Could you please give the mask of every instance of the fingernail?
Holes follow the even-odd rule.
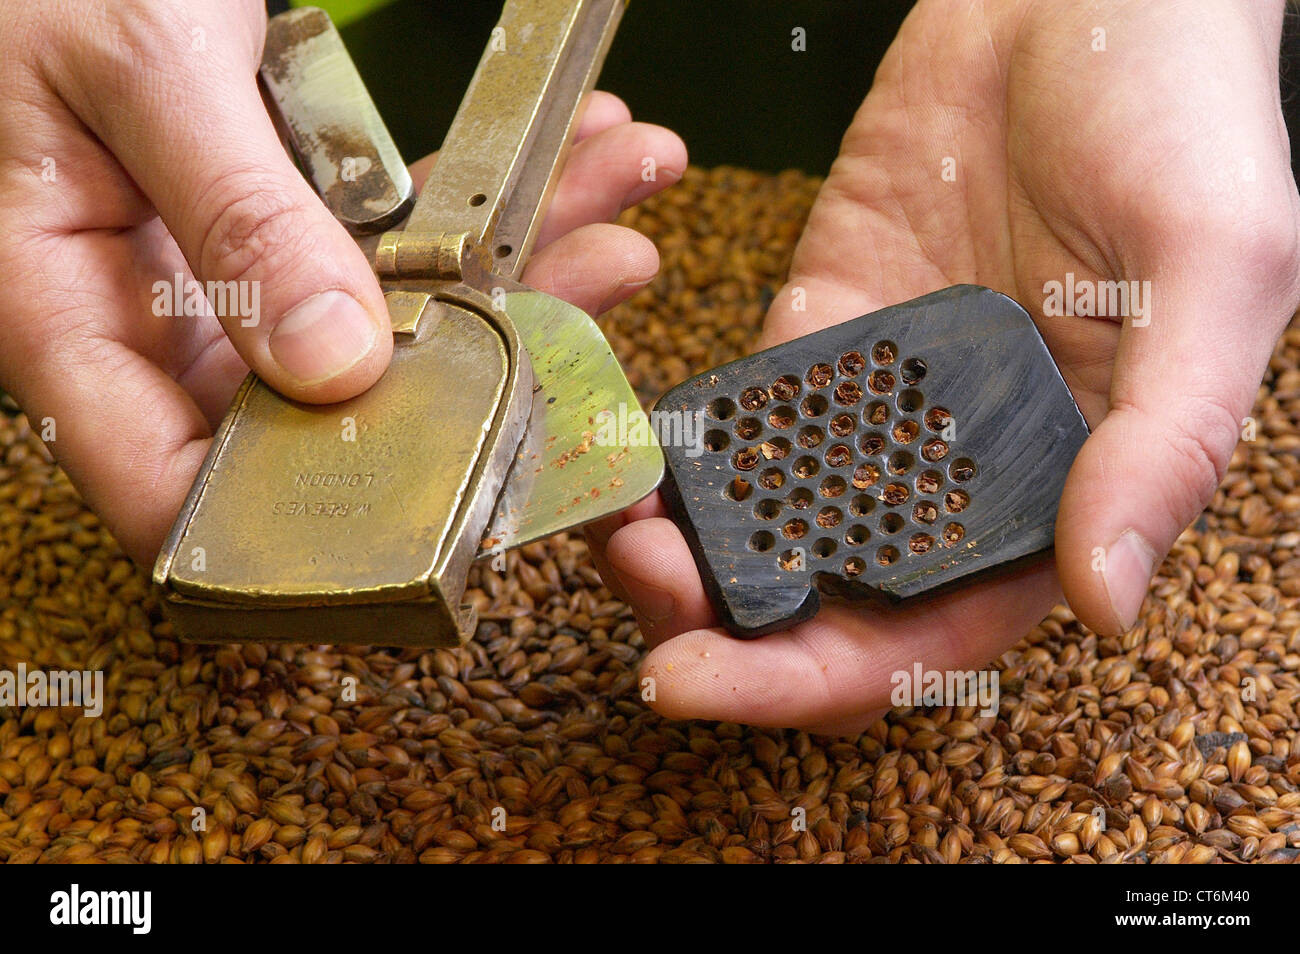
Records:
[[[664,166],[658,166],[652,179],[644,180],[638,183],[626,192],[621,201],[620,213],[638,204],[649,196],[675,184],[683,178],[684,172]]]
[[[675,609],[675,599],[669,591],[642,582],[634,577],[614,570],[616,576],[631,599],[634,606],[647,621],[653,624],[661,623],[670,618]]]
[[[644,280],[630,281],[623,281],[597,308],[594,315],[600,315],[622,301],[626,297],[645,287],[653,280],[653,276]]]
[[[677,170],[667,166],[658,166],[656,172],[657,177],[661,180],[666,180],[668,185],[672,185],[681,180],[684,174],[684,170]]]
[[[310,384],[334,377],[354,365],[369,352],[379,329],[366,310],[351,296],[341,291],[331,290],[316,294],[297,305],[282,318],[270,337],[268,345],[274,359],[287,373],[301,383]]]
[[[1103,577],[1113,613],[1125,629],[1131,628],[1136,621],[1149,586],[1156,562],[1156,553],[1138,532],[1130,528],[1124,531],[1108,549]]]

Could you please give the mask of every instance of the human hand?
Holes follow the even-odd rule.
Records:
[[[656,497],[593,527],[589,535],[606,580],[636,607],[650,651],[641,672],[656,679],[656,709],[672,717],[728,720],[838,734],[860,732],[890,705],[891,675],[921,661],[926,670],[965,670],[985,665],[1027,632],[1064,593],[1082,624],[1111,636],[1133,625],[1157,561],[1211,497],[1236,444],[1274,344],[1300,299],[1297,199],[1280,108],[1277,71],[1282,2],[1162,4],[921,0],[903,26],[846,136],[794,256],[789,283],[771,306],[760,345],[765,347],[952,284],[973,282],[1005,292],[1030,310],[1093,432],[1071,470],[1057,520],[1055,558],[930,600],[870,611],[827,600],[816,618],[754,641],[737,641],[719,629],[684,539]],[[1048,315],[1049,285],[1073,273],[1075,287],[1111,280],[1150,282],[1140,315]],[[795,288],[803,289],[808,309],[794,311]]]
[[[0,275],[0,386],[12,393],[40,432],[47,418],[55,425],[49,449],[133,558],[151,563],[205,456],[215,427],[250,366],[282,394],[308,402],[334,402],[359,394],[380,378],[391,356],[392,340],[383,294],[364,255],[299,174],[278,139],[256,84],[267,19],[261,0],[195,0],[182,4],[153,0],[90,5],[66,0],[0,6]],[[649,281],[658,269],[657,253],[647,238],[608,223],[622,210],[679,179],[687,161],[680,139],[661,127],[632,123],[625,105],[609,94],[593,93],[523,281],[594,313],[611,306]],[[178,273],[190,280],[258,282],[260,321],[246,328],[238,317],[155,315],[153,285]],[[641,180],[642,158],[656,158],[656,181]],[[411,168],[418,187],[432,164],[428,158]]]

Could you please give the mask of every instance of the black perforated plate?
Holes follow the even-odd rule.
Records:
[[[676,387],[655,408],[696,423],[704,441],[663,442],[669,473],[664,492],[683,526],[706,587],[727,628],[739,636],[757,636],[812,616],[820,604],[815,584],[828,575],[843,581],[836,592],[872,591],[903,599],[1051,547],[1057,506],[1068,469],[1089,431],[1030,317],[1014,301],[989,289],[966,285],[947,289],[843,323],[707,372]]]

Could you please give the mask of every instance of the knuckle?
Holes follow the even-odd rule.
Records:
[[[96,3],[93,15],[68,17],[71,43],[68,52],[69,61],[86,81],[124,85],[142,82],[141,77],[148,77],[148,82],[175,84],[178,70],[183,76],[204,65],[199,57],[207,47],[208,39],[220,34],[237,57],[255,65],[260,55],[266,20],[265,8],[252,0],[240,0],[230,12],[214,10],[210,4],[188,3],[160,3],[155,0],[120,0],[110,3]]]
[[[1226,474],[1231,457],[1239,438],[1239,417],[1216,396],[1210,397],[1190,398],[1184,405],[1182,412],[1173,416],[1160,431],[1161,439],[1169,451],[1169,473],[1183,491],[1176,500],[1168,501],[1181,521],[1190,520],[1212,497]]]
[[[259,176],[240,173],[240,184],[222,183],[215,188],[223,195],[212,204],[215,211],[203,236],[197,259],[201,274],[237,280],[256,269],[270,268],[277,259],[296,247],[304,232],[303,225],[292,202],[278,189],[259,186]]]
[[[131,2],[106,8],[101,17],[83,25],[78,34],[75,54],[87,67],[87,74],[120,81],[154,70],[164,51],[173,46],[179,26],[174,15],[163,5]]]
[[[143,47],[116,23],[100,31],[92,31],[79,43],[75,53],[77,62],[74,67],[83,77],[98,76],[98,88],[111,95],[119,96],[129,89],[132,83],[137,83],[152,75],[154,68],[153,62],[144,52]]]
[[[1294,201],[1281,205],[1275,204],[1243,217],[1239,240],[1241,260],[1246,267],[1254,272],[1260,287],[1271,289],[1284,288],[1292,292],[1300,281],[1300,228],[1294,208]]]

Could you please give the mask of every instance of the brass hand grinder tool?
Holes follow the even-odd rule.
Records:
[[[912,596],[1050,547],[1062,482],[1088,430],[1029,316],[1009,298],[976,286],[958,286],[829,328],[702,374],[667,393],[655,410],[685,435],[700,427],[703,442],[641,440],[610,447],[592,442],[598,422],[638,404],[599,327],[581,310],[518,283],[570,142],[579,102],[593,84],[626,0],[508,0],[418,202],[400,157],[326,14],[303,8],[271,19],[261,73],[270,104],[305,175],[369,255],[385,292],[396,340],[392,365],[374,388],[330,407],[292,402],[250,375],[237,394],[155,566],[154,580],[180,636],[195,641],[262,639],[456,646],[475,631],[474,613],[461,602],[471,562],[622,510],[654,490],[669,467],[664,489],[720,616],[735,635],[754,636],[811,616],[820,604],[814,581],[837,591]]]

